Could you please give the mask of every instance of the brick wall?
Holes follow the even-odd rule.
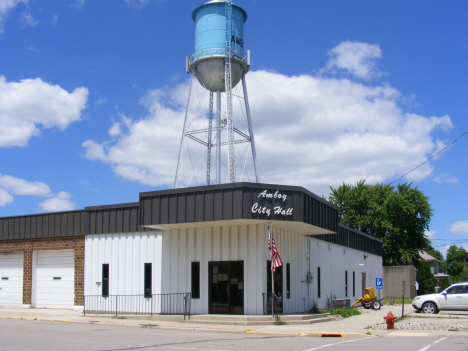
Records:
[[[65,237],[45,238],[35,239],[13,240],[0,241],[0,253],[24,252],[23,295],[23,304],[31,304],[32,282],[32,257],[33,251],[50,250],[74,250],[75,268],[75,288],[75,298],[74,302],[75,306],[83,306],[84,282],[84,252],[85,236],[75,236],[73,237]]]

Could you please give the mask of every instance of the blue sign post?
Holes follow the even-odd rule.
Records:
[[[377,291],[378,289],[379,301],[380,299],[380,291],[383,287],[383,279],[381,278],[376,278],[376,283],[375,283]]]

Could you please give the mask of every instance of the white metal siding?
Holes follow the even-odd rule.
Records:
[[[35,278],[34,299],[33,306],[37,308],[74,308],[74,250],[65,250],[63,251],[40,251],[34,252],[35,271],[34,272]]]
[[[139,233],[125,233],[98,235],[87,235],[85,241],[85,296],[94,295],[102,295],[102,264],[109,264],[109,295],[144,295],[144,263],[152,263],[152,293],[157,294],[161,293],[161,235],[154,232],[141,232]]]
[[[255,225],[237,225],[181,229],[154,233],[152,232],[97,235],[87,235],[85,242],[85,295],[102,295],[102,289],[99,285],[102,281],[102,263],[109,263],[109,295],[143,295],[144,263],[153,262],[153,294],[191,292],[191,262],[200,262],[200,299],[192,299],[191,313],[204,314],[209,312],[208,287],[208,263],[214,261],[244,261],[244,314],[263,314],[262,293],[267,291],[266,263],[269,258],[269,252],[267,248],[268,225]],[[382,277],[382,258],[377,256],[280,229],[273,227],[273,232],[277,247],[284,264],[290,263],[291,270],[290,285],[291,283],[290,298],[286,298],[286,270],[283,266],[283,308],[285,313],[291,313],[308,311],[315,302],[319,308],[325,308],[331,298],[345,299],[344,272],[348,269],[348,297],[352,302],[361,295],[361,272],[366,272],[368,285],[375,281],[375,277]],[[317,295],[317,267],[321,267],[321,299]],[[356,296],[352,296],[352,271],[356,273]],[[308,271],[312,272],[312,283],[307,283],[306,278]],[[364,261],[364,254],[369,256]]]
[[[10,253],[0,254],[0,306],[5,307],[21,307],[23,300],[23,270],[24,252],[18,253]]]

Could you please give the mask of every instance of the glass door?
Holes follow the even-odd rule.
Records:
[[[243,274],[244,272],[243,261],[226,261],[222,262],[209,262],[209,314],[244,314],[244,287]]]

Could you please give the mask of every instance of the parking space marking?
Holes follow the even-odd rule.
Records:
[[[357,341],[365,339],[372,339],[365,337],[367,338],[362,338],[350,340],[343,341],[335,343],[323,345],[318,347],[313,348],[304,350],[302,351],[310,351],[317,350],[328,347],[335,346],[339,344],[340,344]]]
[[[444,340],[448,337],[443,337],[445,338],[440,338],[442,339],[437,340],[431,344],[430,344],[419,350],[417,351],[426,351],[430,349],[430,348],[443,340]]]

